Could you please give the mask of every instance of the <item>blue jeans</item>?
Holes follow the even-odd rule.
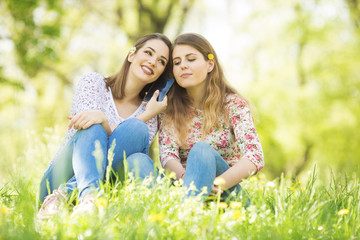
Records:
[[[212,189],[215,178],[229,169],[229,165],[226,162],[208,143],[202,142],[197,142],[191,149],[188,156],[186,170],[184,177],[184,186],[189,188],[192,182],[194,184],[197,190],[189,191],[188,196],[195,196],[201,193],[202,187],[207,187],[208,191],[204,196],[207,197]],[[127,158],[129,168],[129,172],[134,172],[135,175],[142,179],[143,179],[151,174],[156,177],[158,175],[157,171],[154,171],[154,163],[146,154],[136,153]],[[231,193],[239,194],[241,191],[241,187],[239,183],[221,194],[221,198],[224,199],[228,198]],[[250,200],[248,198],[246,205],[248,205]]]
[[[207,196],[211,192],[215,178],[220,175],[226,171],[230,168],[226,162],[212,146],[207,143],[203,142],[197,142],[191,149],[188,156],[187,160],[186,171],[184,177],[184,186],[189,188],[192,182],[196,188],[196,190],[189,191],[189,195],[196,195],[200,194],[202,189],[205,187],[207,188]],[[234,191],[238,194],[241,190],[241,187],[239,183],[226,191],[222,194],[222,198],[226,198],[228,194]]]
[[[114,156],[112,164],[112,168],[117,174],[123,172],[123,166],[124,152],[128,156],[134,153],[139,153],[148,154],[149,148],[149,133],[147,125],[139,119],[135,118],[131,118],[121,122],[109,137],[103,127],[99,124],[93,125],[87,129],[77,131],[73,137],[60,152],[51,162],[45,172],[40,184],[39,197],[41,203],[47,195],[51,193],[54,189],[60,189],[71,195],[74,189],[78,188],[79,192],[78,196],[80,200],[86,195],[98,190],[100,182],[104,179],[106,167],[108,164],[108,152],[114,140],[116,145],[113,152]]]

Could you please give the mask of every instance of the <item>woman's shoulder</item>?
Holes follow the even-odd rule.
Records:
[[[87,73],[82,76],[79,82],[79,84],[84,83],[96,85],[105,85],[104,76],[96,72],[89,72],[91,73]]]
[[[227,94],[225,98],[225,102],[227,106],[231,106],[236,105],[234,106],[241,107],[248,106],[248,104],[246,100],[238,94],[232,93],[228,94]]]

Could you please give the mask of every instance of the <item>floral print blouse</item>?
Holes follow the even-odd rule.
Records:
[[[225,120],[221,118],[218,119],[222,129],[212,129],[210,133],[202,140],[202,134],[201,127],[204,120],[204,114],[202,110],[196,109],[192,109],[193,118],[190,124],[190,129],[186,141],[186,148],[182,148],[177,144],[174,124],[165,125],[169,121],[162,121],[165,116],[161,114],[160,121],[159,141],[160,143],[160,160],[163,167],[171,159],[178,160],[186,169],[186,163],[189,152],[195,143],[201,141],[209,143],[223,158],[231,167],[242,158],[246,158],[255,164],[258,170],[262,169],[264,165],[264,160],[262,147],[253,122],[250,110],[245,101],[235,94],[229,94],[226,98],[225,106],[231,124],[226,124]]]
[[[72,116],[80,112],[90,110],[101,110],[107,116],[108,120],[110,126],[118,124],[127,119],[125,119],[119,116],[114,101],[111,91],[110,87],[106,89],[106,85],[104,81],[104,76],[95,72],[94,72],[83,75],[78,84],[74,95],[70,111]],[[152,142],[158,129],[158,123],[156,115],[155,117],[146,122],[149,129],[149,144]],[[68,130],[64,141],[58,152],[58,155],[61,150],[74,135],[78,131],[73,128]],[[138,108],[129,118],[132,118],[137,116],[144,112],[146,107],[143,103]]]

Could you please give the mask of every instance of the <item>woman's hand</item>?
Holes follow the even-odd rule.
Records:
[[[212,196],[218,196],[219,192],[220,194],[220,196],[223,192],[223,189],[220,187],[214,184],[212,190],[209,195]]]
[[[163,100],[160,102],[157,101],[157,99],[159,95],[159,90],[156,90],[153,95],[149,102],[144,102],[142,103],[146,104],[146,109],[145,111],[153,114],[153,117],[157,115],[163,111],[167,108],[167,96],[165,96]]]
[[[138,118],[144,122],[146,122],[154,117],[166,109],[167,105],[167,96],[165,96],[163,100],[161,102],[157,101],[157,99],[159,95],[159,90],[156,90],[153,95],[149,102],[143,102],[143,104],[146,104],[146,108],[144,112],[138,116],[136,117]]]
[[[98,110],[88,110],[90,111],[85,111],[77,113],[75,116],[67,116],[70,121],[68,127],[70,130],[73,126],[75,130],[86,129],[95,124],[99,124],[103,125],[104,129],[106,124],[108,125],[107,117],[106,116],[102,111]]]

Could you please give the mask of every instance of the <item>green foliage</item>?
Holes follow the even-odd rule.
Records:
[[[0,2],[0,97],[0,150],[3,154],[0,158],[0,175],[8,170],[3,167],[9,159],[13,160],[24,153],[24,141],[26,132],[31,130],[42,131],[47,127],[60,126],[65,132],[74,86],[79,76],[90,71],[96,71],[104,75],[110,75],[118,71],[130,46],[138,37],[150,32],[165,32],[167,25],[175,18],[177,22],[177,28],[181,30],[182,22],[192,6],[193,1],[104,1],[72,1],[50,0],[32,0],[18,1],[6,0]],[[139,5],[143,6],[139,12]]]
[[[257,125],[265,153],[266,171],[273,176],[278,176],[283,172],[296,176],[301,173],[305,173],[315,162],[321,168],[331,167],[336,171],[351,171],[358,169],[357,164],[359,160],[360,150],[359,146],[360,136],[355,129],[359,129],[360,117],[358,113],[360,109],[360,76],[357,71],[360,61],[359,54],[360,50],[358,30],[353,28],[349,16],[340,15],[336,10],[344,6],[342,1],[322,0],[324,1],[300,1],[279,3],[273,6],[268,6],[261,14],[249,16],[249,23],[258,24],[267,19],[273,19],[276,14],[279,20],[278,25],[270,28],[274,31],[266,31],[258,37],[257,44],[249,51],[255,55],[262,56],[263,61],[255,59],[254,68],[258,80],[249,87],[249,98],[255,101],[260,121]],[[288,11],[291,15],[281,14]]]
[[[37,211],[34,193],[34,181],[26,181],[20,177],[13,178],[11,185],[2,186],[0,193],[0,238],[5,239],[46,239],[50,238],[65,239],[79,238],[84,239],[245,239],[357,239],[360,235],[359,219],[360,201],[358,179],[356,175],[350,179],[345,176],[340,178],[332,178],[330,186],[326,186],[317,179],[315,170],[306,177],[306,182],[294,181],[285,176],[277,180],[270,181],[262,174],[251,178],[242,184],[244,190],[250,195],[251,205],[246,209],[235,201],[227,205],[222,202],[210,201],[206,203],[201,203],[200,198],[184,199],[184,189],[180,188],[177,181],[173,186],[168,178],[155,179],[156,184],[150,188],[151,178],[138,185],[129,180],[109,188],[106,183],[103,187],[103,196],[95,201],[99,211],[91,216],[70,217],[72,207],[65,208],[57,215],[49,220],[40,220],[35,217]]]
[[[0,239],[73,239],[77,238],[84,239],[357,239],[360,235],[360,227],[357,223],[360,219],[360,188],[358,175],[354,174],[350,177],[346,175],[332,176],[329,183],[318,180],[318,171],[316,167],[300,180],[283,175],[279,178],[270,180],[262,172],[242,182],[243,192],[252,199],[250,206],[244,209],[245,203],[235,198],[226,204],[217,200],[202,202],[201,197],[184,199],[185,191],[178,180],[174,182],[168,177],[147,180],[135,183],[131,175],[122,182],[111,183],[107,181],[101,185],[102,196],[96,200],[97,211],[94,215],[71,217],[72,205],[65,206],[59,213],[49,220],[36,219],[39,204],[36,199],[37,190],[41,176],[40,172],[46,167],[48,155],[52,153],[55,144],[58,140],[49,137],[53,135],[52,130],[47,130],[47,136],[32,136],[34,142],[28,144],[27,156],[16,163],[9,182],[0,186]],[[40,164],[36,159],[45,159]],[[31,167],[35,161],[39,166]]]
[[[235,17],[230,14],[226,18],[232,19],[233,36],[223,36],[227,39],[249,39],[248,45],[238,51],[238,43],[230,41],[232,53],[238,60],[235,64],[236,69],[243,67],[243,71],[239,74],[241,81],[249,82],[242,93],[255,103],[258,115],[256,124],[265,154],[266,165],[263,171],[274,179],[284,173],[294,177],[304,175],[315,162],[321,169],[331,167],[335,173],[358,171],[360,135],[355,131],[360,128],[360,76],[357,69],[360,64],[360,38],[358,1],[330,0],[289,1],[257,0],[241,3],[245,8]],[[32,131],[46,132],[47,127],[58,127],[57,136],[64,136],[74,87],[79,76],[86,72],[96,71],[109,76],[117,71],[124,57],[135,38],[151,31],[163,32],[172,38],[182,31],[185,23],[195,20],[187,17],[201,16],[205,24],[213,12],[207,12],[205,1],[171,1],[167,0],[115,1],[81,1],[35,0],[18,1],[6,0],[0,2],[0,47],[0,69],[0,174],[5,182],[13,165],[24,153],[27,139],[26,134]],[[232,65],[232,60],[222,59],[225,71]],[[238,1],[227,1],[226,6],[232,11],[232,4],[237,7]],[[45,163],[52,155],[47,155],[46,159],[37,159]],[[202,29],[193,29],[189,30],[201,33]],[[228,79],[235,84],[238,78]],[[249,71],[250,79],[246,78]]]
[[[30,77],[34,77],[44,65],[56,62],[58,59],[55,48],[57,39],[60,35],[62,10],[61,5],[62,1],[46,0],[48,1],[30,0],[17,2],[17,1],[6,0],[6,5],[12,16],[14,26],[12,29],[12,39],[15,44],[18,62],[20,66]]]

